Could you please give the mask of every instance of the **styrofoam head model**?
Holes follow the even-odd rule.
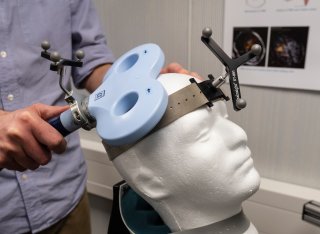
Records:
[[[114,159],[113,163],[121,175],[133,189],[154,207],[172,231],[187,230],[223,220],[241,211],[241,203],[252,195],[259,188],[259,175],[254,168],[250,150],[247,146],[247,135],[239,126],[227,119],[227,112],[225,102],[219,101],[212,107],[203,106],[183,116],[161,129],[151,134]],[[158,79],[164,87],[169,95],[191,84],[189,76],[178,74],[166,74],[159,77]]]
[[[239,227],[230,221],[229,216],[241,217],[241,202],[257,191],[259,184],[259,176],[253,166],[250,151],[246,145],[247,137],[242,129],[228,120],[225,103],[221,99],[229,100],[220,88],[228,75],[234,110],[238,111],[245,107],[246,103],[241,97],[236,68],[262,51],[259,46],[238,58],[230,59],[211,38],[212,30],[205,28],[201,39],[225,66],[227,74],[216,79],[209,75],[210,80],[199,82],[186,75],[171,74],[164,75],[157,79],[164,62],[164,54],[157,44],[143,44],[129,51],[119,58],[108,71],[99,87],[79,104],[72,96],[72,92],[68,92],[60,85],[62,89],[67,95],[66,100],[71,107],[49,123],[65,136],[81,127],[88,130],[95,127],[112,161],[127,183],[156,209],[172,231],[187,230],[223,220],[229,220],[227,228],[231,226],[235,229]],[[64,65],[70,65],[70,60],[62,59],[57,54],[47,52],[48,44],[44,42],[42,56],[52,61],[49,69],[59,71],[61,83]],[[255,233],[247,231],[249,222],[244,221],[242,227],[244,231],[239,233]],[[81,66],[82,62],[77,59],[75,66]]]

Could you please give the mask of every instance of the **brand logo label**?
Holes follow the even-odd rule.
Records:
[[[104,97],[105,95],[105,90],[103,90],[99,92],[95,95],[95,100],[94,98],[95,101],[100,99]]]

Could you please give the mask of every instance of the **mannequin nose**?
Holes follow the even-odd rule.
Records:
[[[225,134],[226,136],[226,143],[227,147],[231,149],[235,149],[239,147],[246,146],[248,140],[246,132],[238,125],[235,123],[227,119],[225,119],[226,123],[225,123],[227,134]]]

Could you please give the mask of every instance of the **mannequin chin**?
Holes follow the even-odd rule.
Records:
[[[202,107],[182,117],[165,127],[150,135],[115,159],[113,163],[126,182],[154,208],[173,232],[188,230],[204,226],[227,219],[237,214],[241,211],[242,202],[247,199],[258,190],[260,181],[259,173],[254,168],[250,150],[247,146],[247,135],[239,126],[227,119],[226,102],[219,101],[214,103],[213,107]],[[167,91],[169,95],[174,92],[190,84],[189,80],[190,76],[179,74],[164,74],[158,79]],[[243,233],[251,234],[258,233],[252,223],[247,231]]]

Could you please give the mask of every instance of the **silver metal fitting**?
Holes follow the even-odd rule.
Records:
[[[79,105],[78,101],[71,96],[67,95],[65,99],[68,104],[69,104],[70,108],[73,118],[74,124],[80,126],[84,129],[87,130],[91,130],[91,129],[96,127],[96,122],[95,118],[91,116],[88,110],[88,102],[89,98],[87,97],[83,99]]]

